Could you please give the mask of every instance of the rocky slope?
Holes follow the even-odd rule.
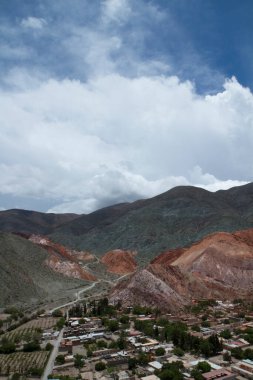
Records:
[[[95,257],[88,252],[80,252],[73,250],[67,248],[59,244],[51,242],[48,238],[37,235],[31,235],[29,238],[30,241],[38,245],[42,248],[46,250],[49,254],[46,260],[45,259],[45,264],[49,267],[54,271],[62,274],[69,277],[84,280],[91,281],[95,281],[96,277],[81,265],[80,264],[94,261]]]
[[[165,250],[178,247],[187,246],[213,232],[224,231],[232,232],[253,227],[253,184],[247,185],[213,193],[199,188],[184,186],[174,188],[165,193],[151,199],[113,206],[97,211],[88,215],[83,215],[72,221],[56,228],[52,235],[52,239],[76,249],[84,249],[100,255],[107,251],[118,249],[138,251],[138,260],[144,261],[153,257]]]
[[[69,295],[72,298],[78,288],[86,286],[88,282],[83,280],[70,278],[54,271],[48,267],[45,263],[49,256],[47,251],[36,244],[22,237],[6,233],[0,233],[0,308],[9,305],[17,305],[28,306],[34,304],[38,305],[41,302],[47,302],[53,300],[65,300]]]
[[[135,257],[136,253],[135,252],[119,250],[120,249],[117,250],[109,251],[102,257],[100,261],[104,264],[109,272],[124,275],[135,271],[137,267],[137,264],[134,257]]]
[[[166,310],[173,310],[183,307],[194,299],[207,298],[224,299],[247,298],[253,298],[253,229],[232,233],[217,233],[210,235],[188,248],[174,250],[170,250],[160,255],[150,262],[146,268],[134,274],[128,279],[118,284],[111,294],[110,298],[114,301],[120,300],[127,305],[135,303],[156,306]]]

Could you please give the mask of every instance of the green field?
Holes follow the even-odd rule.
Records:
[[[48,358],[49,352],[43,351],[39,351],[37,352],[33,352],[29,353],[19,352],[6,355],[0,354],[0,374],[7,375],[13,373],[18,373],[28,375],[34,367],[42,370],[45,366]]]

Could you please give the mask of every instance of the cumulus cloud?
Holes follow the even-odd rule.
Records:
[[[103,75],[84,82],[73,80],[64,80],[33,78],[21,81],[22,71],[14,73],[22,85],[17,89],[0,91],[0,100],[2,107],[0,115],[1,131],[1,147],[0,158],[1,164],[0,193],[16,196],[51,199],[55,205],[48,211],[61,212],[90,212],[96,209],[113,203],[129,201],[153,196],[177,185],[196,185],[212,191],[246,183],[252,179],[253,121],[253,96],[249,89],[242,86],[233,78],[225,82],[223,91],[213,95],[198,95],[192,83],[188,81],[181,82],[176,76],[165,76],[128,78],[118,74]],[[9,82],[13,83],[10,73]]]
[[[21,26],[25,28],[36,29],[42,29],[47,23],[45,19],[43,18],[39,18],[30,16],[21,20]]]

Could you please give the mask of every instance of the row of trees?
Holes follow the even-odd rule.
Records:
[[[207,357],[215,355],[222,350],[222,344],[219,339],[217,335],[215,334],[206,339],[201,338],[194,336],[188,332],[187,326],[181,322],[171,323],[166,320],[161,319],[156,322],[155,326],[153,321],[143,321],[135,320],[135,328],[138,330],[143,332],[147,335],[155,338],[159,340],[168,342],[172,341],[175,347],[180,348],[184,352],[192,352],[203,355]]]

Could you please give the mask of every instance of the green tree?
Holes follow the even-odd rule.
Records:
[[[53,349],[53,345],[52,344],[48,342],[45,347],[46,352],[47,351],[51,351]]]
[[[74,357],[74,366],[77,368],[82,368],[84,365],[84,357],[82,355],[76,354]]]
[[[175,347],[173,350],[173,353],[177,356],[182,357],[184,355],[184,351],[179,347]]]
[[[106,367],[105,363],[103,362],[97,362],[95,365],[95,370],[98,371],[103,371]]]
[[[229,362],[231,362],[231,357],[230,353],[226,351],[223,355],[223,360]]]
[[[119,325],[117,320],[109,320],[108,323],[108,330],[112,332],[114,332],[118,330],[119,329]]]
[[[106,341],[104,340],[98,340],[97,343],[97,347],[100,348],[107,348],[108,345]]]
[[[158,356],[163,356],[165,353],[165,349],[162,347],[160,347],[155,350],[155,355]]]
[[[135,369],[137,365],[138,362],[136,358],[132,357],[131,359],[131,356],[128,360],[128,369],[131,370]]]
[[[23,346],[23,350],[24,352],[28,352],[39,351],[40,349],[40,344],[36,341],[32,341],[27,343]]]
[[[202,374],[198,369],[194,368],[195,369],[192,369],[191,373],[191,377],[192,377],[196,380],[204,380],[204,378]]]
[[[65,319],[66,318],[62,317],[57,321],[56,326],[58,330],[60,330],[64,327],[65,323]]]
[[[220,336],[225,339],[230,339],[232,336],[230,330],[226,329],[224,330],[220,333]]]
[[[141,365],[146,365],[148,364],[150,360],[149,355],[143,352],[140,352],[138,356],[138,363]]]
[[[57,355],[55,360],[58,365],[61,365],[65,363],[65,359],[64,355],[59,354],[58,357]]]
[[[197,368],[201,373],[205,373],[210,371],[211,369],[211,367],[209,363],[205,361],[202,361],[197,364]]]
[[[237,348],[233,348],[231,351],[232,356],[239,360],[243,359],[244,355],[243,354],[243,350],[239,347],[235,347]]]
[[[54,311],[53,310],[52,315],[54,317],[62,317],[63,315],[61,311],[61,310],[58,309]]]

